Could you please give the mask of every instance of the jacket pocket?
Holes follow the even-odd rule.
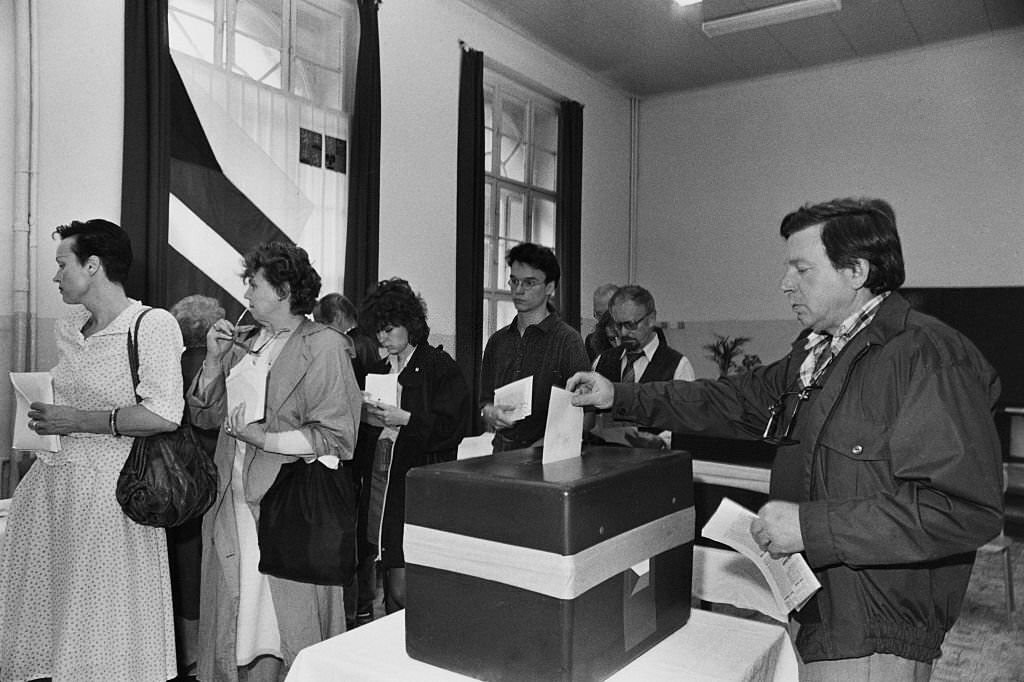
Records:
[[[823,435],[819,442],[818,462],[821,473],[820,479],[830,496],[852,496],[872,494],[893,489],[890,461],[889,438],[889,428],[876,422],[846,420],[842,422],[842,429]]]

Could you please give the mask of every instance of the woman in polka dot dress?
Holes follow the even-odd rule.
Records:
[[[143,319],[137,342],[140,366],[137,404],[127,357],[127,335],[143,305],[127,297],[122,286],[131,262],[131,244],[122,229],[106,220],[91,220],[58,227],[57,270],[54,279],[66,304],[79,304],[55,325],[59,362],[53,370],[54,404],[32,403],[28,426],[43,435],[60,435],[60,452],[42,452],[18,487],[12,500],[4,553],[0,559],[0,681],[9,682],[51,677],[54,682],[156,682],[176,676],[172,604],[164,529],[138,525],[124,515],[115,498],[115,481],[136,437],[175,429],[183,409],[180,357],[182,342],[178,324],[167,311],[154,310]]]

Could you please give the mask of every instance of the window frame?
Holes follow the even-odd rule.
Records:
[[[519,243],[532,241],[549,247],[558,255],[556,248],[559,229],[558,214],[561,196],[557,169],[561,111],[557,99],[485,66],[483,77],[485,109],[490,105],[491,127],[484,130],[485,138],[489,136],[489,146],[485,145],[484,176],[485,221],[483,228],[484,260],[483,305],[483,342],[511,320],[499,320],[499,308],[503,303],[511,306],[512,294],[507,284],[507,266],[504,260],[508,250]],[[504,128],[504,101],[512,98],[524,106],[524,130],[521,136],[524,148],[523,181],[501,174],[501,145]],[[554,157],[553,189],[534,183],[535,155],[538,145],[535,134],[536,114],[539,109],[549,116],[556,132],[552,153]],[[503,209],[502,190],[522,196],[523,231],[521,239],[509,236],[503,229],[502,213]],[[541,239],[540,229],[535,220],[537,202],[547,200],[552,208],[549,240]]]

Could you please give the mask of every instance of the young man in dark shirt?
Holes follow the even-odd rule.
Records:
[[[564,387],[567,379],[575,373],[589,368],[588,358],[581,335],[562,321],[550,302],[560,278],[560,267],[554,254],[549,248],[531,243],[522,243],[511,249],[505,258],[510,270],[509,284],[517,314],[511,323],[491,336],[484,351],[481,378],[481,418],[490,430],[495,431],[494,452],[532,446],[543,438],[551,386]],[[530,415],[518,421],[512,421],[508,414],[513,407],[493,404],[495,389],[527,376],[533,376],[532,410]]]

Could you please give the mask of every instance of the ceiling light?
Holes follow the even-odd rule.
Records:
[[[684,7],[692,5],[700,4],[703,0],[674,0],[675,4],[681,7]]]
[[[709,38],[729,33],[768,26],[841,10],[842,6],[841,0],[795,0],[790,2],[726,16],[702,22],[702,30]]]

